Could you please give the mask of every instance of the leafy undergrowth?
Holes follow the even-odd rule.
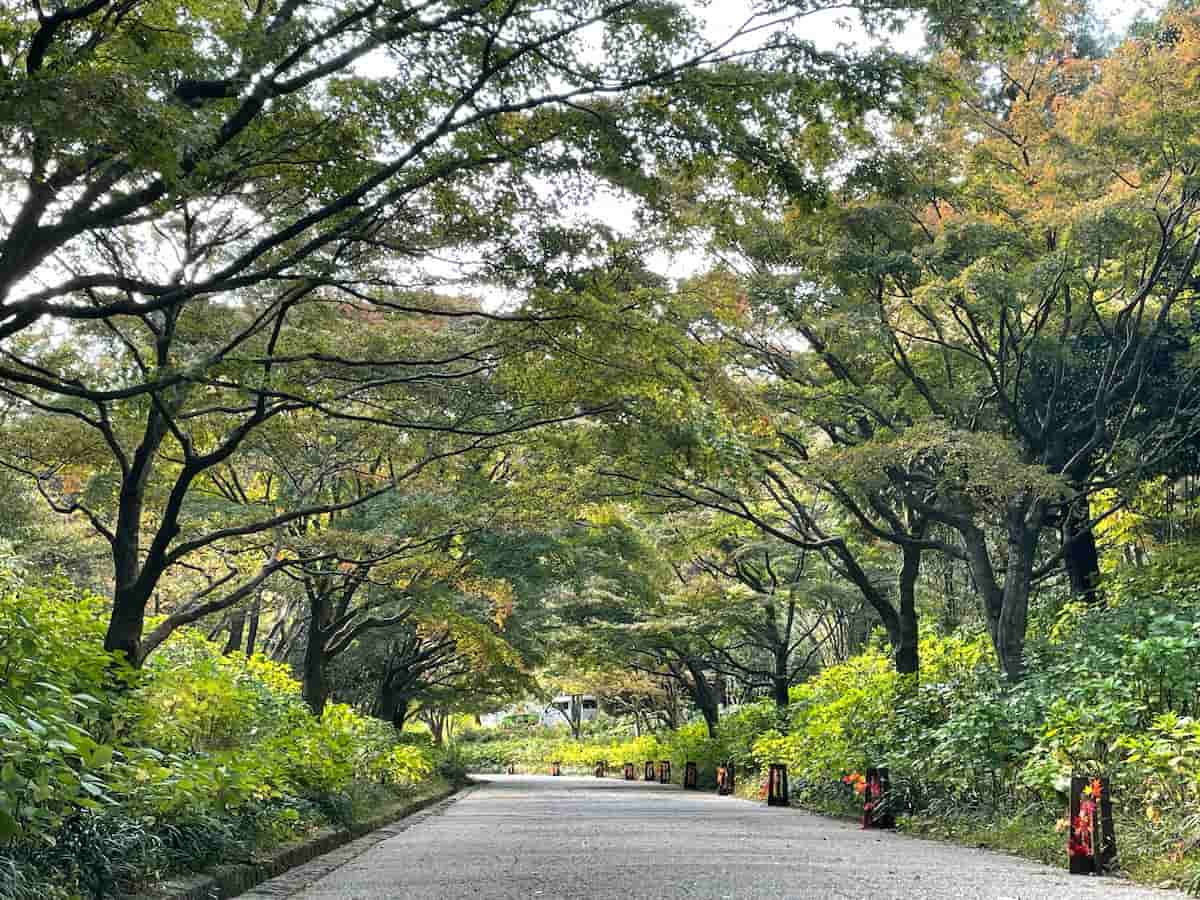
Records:
[[[915,835],[1000,851],[1060,867],[1065,865],[1066,854],[1060,809],[1041,805],[1012,811],[942,812],[938,814],[902,815],[898,820],[898,830]],[[1154,823],[1119,814],[1114,822],[1119,854],[1119,874],[1138,882],[1166,888],[1181,888],[1200,894],[1200,847],[1176,837],[1194,825],[1186,822]]]
[[[462,764],[440,759],[428,745],[400,742],[391,726],[366,717],[347,706],[331,703],[319,719],[310,713],[288,668],[261,657],[223,656],[219,646],[193,633],[179,633],[136,673],[102,650],[104,601],[58,581],[23,585],[10,579],[0,584],[0,879],[0,900],[95,900],[121,895],[169,874],[247,859],[253,852],[293,840],[318,827],[361,822],[387,806],[427,790],[434,776],[456,778]]]

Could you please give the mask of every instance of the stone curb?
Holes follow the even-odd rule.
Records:
[[[205,875],[173,879],[158,883],[150,891],[127,900],[226,900],[246,893],[268,881],[317,860],[328,853],[328,864],[319,866],[291,890],[283,891],[274,890],[264,891],[261,896],[286,896],[294,893],[378,843],[404,830],[410,823],[399,824],[408,817],[454,798],[463,787],[453,787],[426,798],[393,807],[362,823],[346,828],[325,828],[300,841],[284,845],[251,862],[221,866]],[[330,853],[341,848],[341,853]]]

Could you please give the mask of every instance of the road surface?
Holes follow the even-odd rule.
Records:
[[[327,860],[319,860],[260,887],[247,900],[559,900],[765,900],[770,897],[809,900],[1113,900],[1182,900],[1183,894],[1135,886],[1113,878],[1068,877],[1064,871],[994,853],[880,832],[863,832],[853,824],[736,799],[612,779],[480,775],[480,785]]]

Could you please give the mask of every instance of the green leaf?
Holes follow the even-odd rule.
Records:
[[[16,837],[21,833],[21,828],[17,820],[7,811],[0,809],[0,841],[6,841]]]

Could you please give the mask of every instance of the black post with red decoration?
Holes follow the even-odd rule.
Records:
[[[632,781],[636,780],[636,773],[634,764],[630,762],[626,762],[623,767],[623,772],[624,780],[628,781]]]
[[[785,807],[790,805],[787,770],[787,765],[777,763],[769,765],[767,787],[767,805],[774,807]]]
[[[658,771],[659,775],[659,783],[664,784],[671,784],[671,762],[668,760],[663,760],[659,762],[659,767]]]
[[[644,764],[643,780],[650,783],[656,779],[654,762],[647,760]]]
[[[717,773],[717,793],[721,796],[727,796],[733,794],[735,787],[735,768],[733,762],[727,762],[718,768]]]
[[[553,762],[551,765],[551,775],[556,777],[561,775],[561,762]]]
[[[698,790],[698,765],[694,762],[686,762],[683,784],[684,790]]]
[[[1102,777],[1091,778],[1076,776],[1071,778],[1068,818],[1069,824],[1067,845],[1069,874],[1090,874],[1101,875],[1113,870],[1116,859],[1116,849],[1111,802],[1107,780]]]
[[[890,786],[888,769],[885,767],[867,768],[865,775],[862,827],[866,829],[895,829],[895,819],[890,807]]]

